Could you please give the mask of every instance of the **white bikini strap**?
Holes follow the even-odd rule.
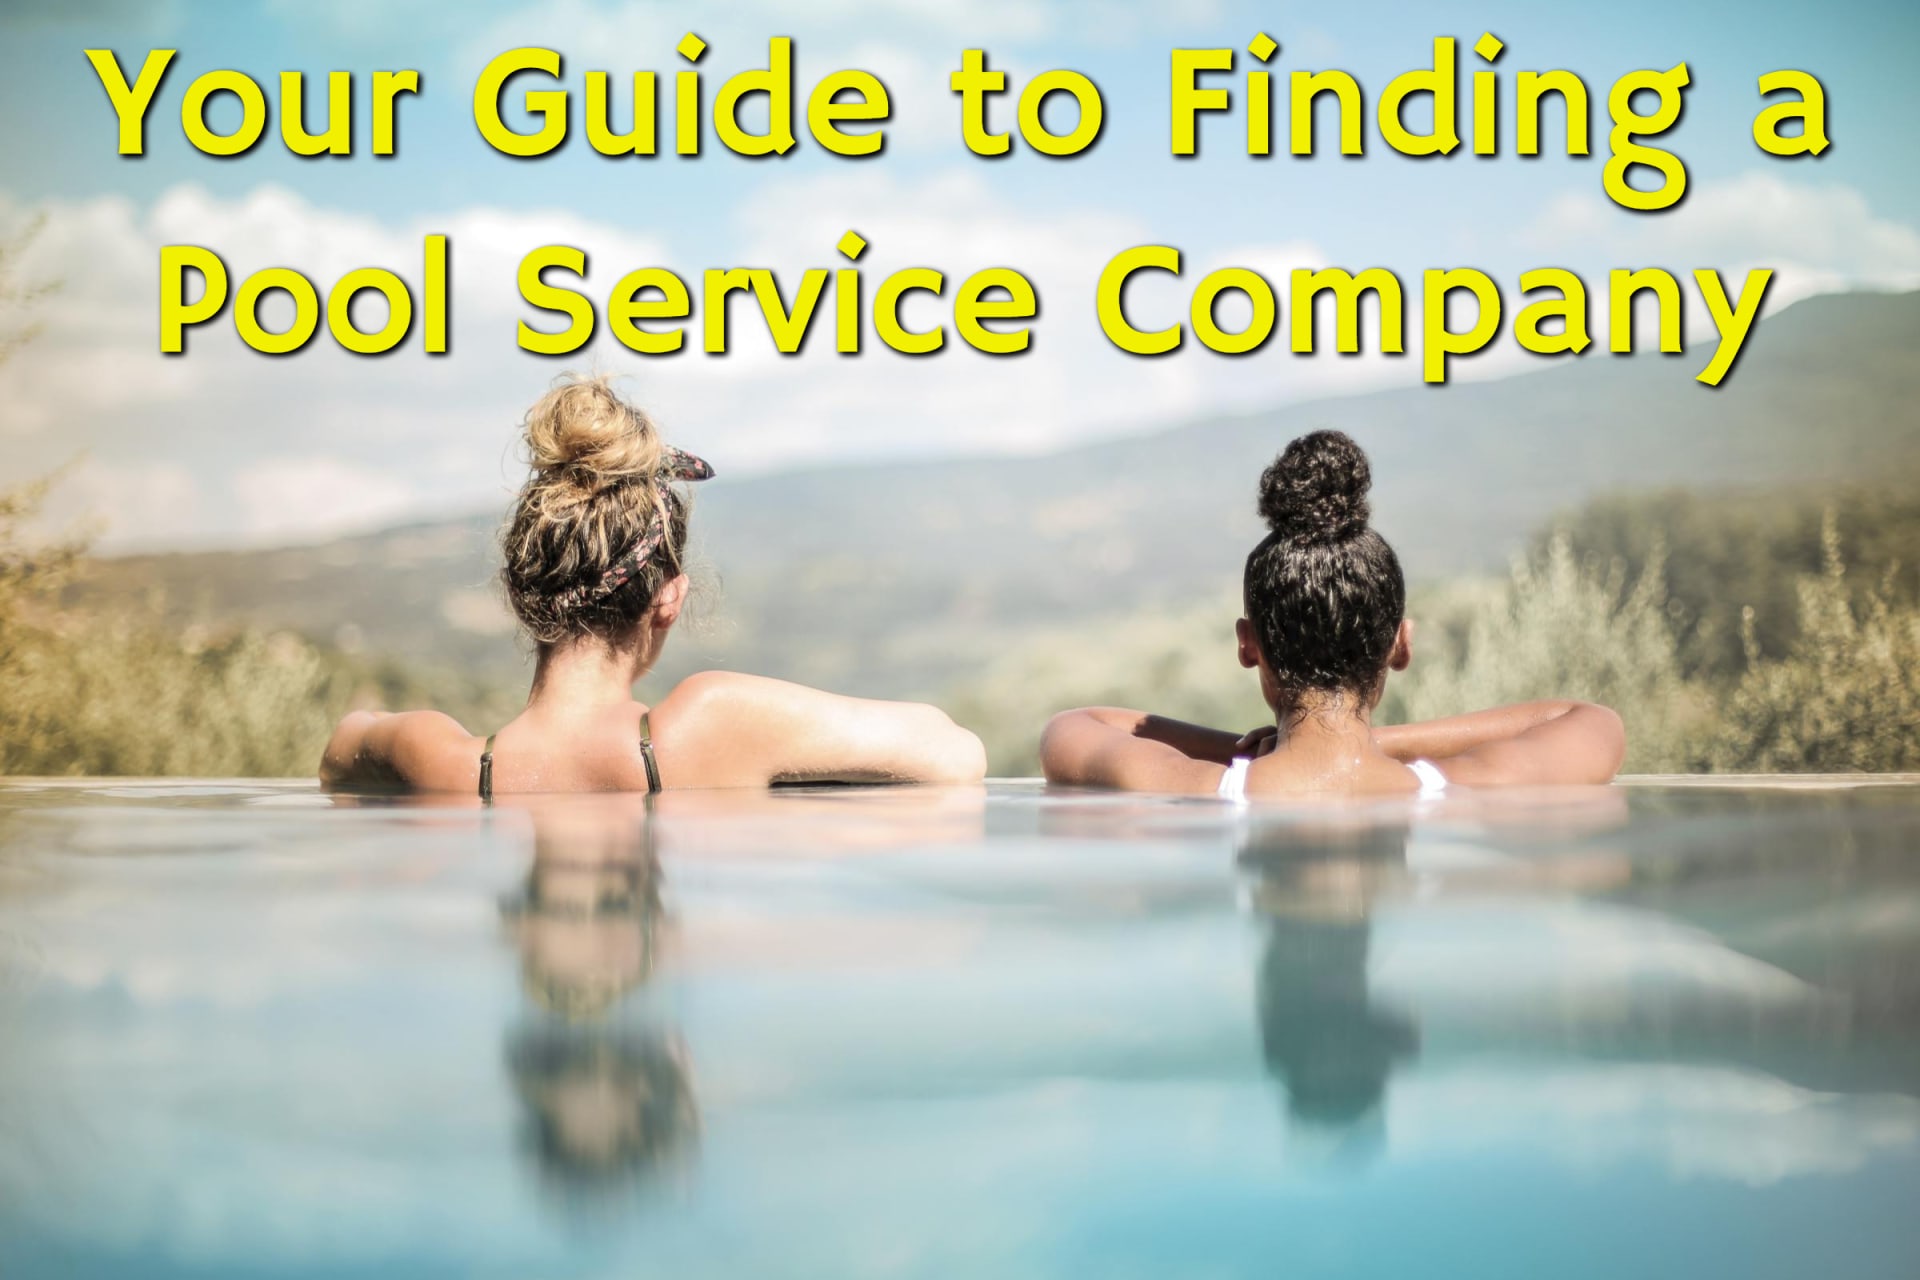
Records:
[[[1218,788],[1217,793],[1220,797],[1237,803],[1244,803],[1246,799],[1245,789],[1248,770],[1252,762],[1250,757],[1235,758],[1226,769]]]
[[[1421,798],[1437,797],[1447,790],[1448,780],[1438,767],[1429,759],[1417,759],[1408,763],[1408,767],[1420,782],[1419,794]]]

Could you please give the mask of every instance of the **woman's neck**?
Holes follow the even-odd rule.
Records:
[[[1301,759],[1312,759],[1333,767],[1349,762],[1356,763],[1377,752],[1370,721],[1370,708],[1358,709],[1346,699],[1318,699],[1275,714],[1281,733],[1276,750]]]
[[[632,700],[632,686],[652,663],[651,645],[614,647],[592,637],[547,646],[540,651],[527,705],[557,708],[595,707]]]

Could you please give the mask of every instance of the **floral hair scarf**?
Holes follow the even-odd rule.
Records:
[[[666,540],[668,526],[666,505],[662,503],[646,530],[634,544],[596,581],[568,588],[555,597],[556,606],[564,610],[571,610],[604,598],[624,585],[645,568]],[[660,466],[647,482],[661,488],[675,482],[697,482],[709,479],[715,474],[709,462],[668,445]]]

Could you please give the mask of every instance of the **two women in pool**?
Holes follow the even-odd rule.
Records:
[[[506,597],[538,651],[527,708],[493,735],[480,739],[440,712],[350,713],[335,731],[319,769],[324,785],[473,793],[735,787],[804,781],[978,783],[986,768],[980,740],[931,706],[841,697],[785,682],[721,671],[687,677],[653,707],[634,701],[631,686],[654,665],[686,601],[687,496],[681,486],[710,476],[706,463],[664,444],[650,419],[596,378],[567,380],[535,404],[524,424],[532,469],[503,540]],[[1046,728],[1040,753],[1049,782],[1133,790],[1249,796],[1433,793],[1445,787],[1606,782],[1617,770],[1625,745],[1619,718],[1603,707],[1569,701],[1522,704],[1419,724],[1375,728],[1370,721],[1388,673],[1410,663],[1413,626],[1404,617],[1405,586],[1395,553],[1368,524],[1366,456],[1343,434],[1319,431],[1294,441],[1262,477],[1260,508],[1272,530],[1247,558],[1239,661],[1256,670],[1276,723],[1243,736],[1113,707],[1062,712]]]

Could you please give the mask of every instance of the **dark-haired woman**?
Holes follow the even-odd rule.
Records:
[[[604,379],[568,379],[532,406],[524,425],[533,468],[503,539],[503,580],[509,603],[537,649],[536,669],[526,709],[492,735],[478,737],[441,712],[353,713],[340,722],[318,770],[324,785],[460,792],[654,791],[670,788],[757,787],[788,781],[978,783],[986,768],[981,742],[932,706],[847,698],[776,680],[712,671],[687,678],[652,707],[634,700],[633,685],[655,664],[687,598],[688,580],[683,570],[689,503],[679,484],[709,478],[708,464],[664,444],[649,417],[617,396]]]
[[[1417,724],[1377,728],[1370,722],[1390,671],[1405,670],[1412,656],[1412,625],[1404,618],[1405,582],[1394,550],[1368,523],[1369,464],[1361,449],[1343,433],[1320,431],[1293,441],[1262,476],[1260,510],[1271,530],[1247,557],[1244,579],[1244,616],[1237,624],[1239,661],[1256,672],[1276,724],[1243,736],[1120,708],[1088,708],[1060,713],[1047,726],[1040,749],[1046,777],[1052,783],[1178,793],[1216,793],[1231,800],[1264,795],[1440,794],[1452,783],[1473,787],[1609,782],[1619,768],[1626,747],[1620,717],[1605,707],[1565,699],[1519,704]]]

